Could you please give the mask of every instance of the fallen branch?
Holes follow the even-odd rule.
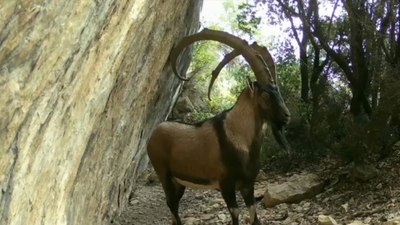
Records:
[[[381,207],[380,208],[376,208],[371,210],[362,211],[358,212],[352,214],[353,217],[363,217],[373,215],[371,214],[381,213],[385,211],[385,208]]]

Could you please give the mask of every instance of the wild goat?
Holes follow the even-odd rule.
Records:
[[[252,82],[242,91],[233,107],[212,118],[196,124],[191,125],[175,122],[162,122],[153,133],[148,143],[148,154],[152,164],[161,182],[166,195],[167,203],[173,217],[173,224],[178,225],[182,224],[178,214],[179,202],[184,192],[185,187],[220,190],[223,198],[226,203],[232,218],[233,225],[239,225],[238,212],[235,191],[239,189],[249,211],[251,224],[256,225],[261,224],[256,213],[254,194],[254,183],[259,170],[259,157],[263,136],[263,127],[267,121],[272,126],[274,137],[283,148],[288,149],[288,145],[282,129],[289,122],[290,114],[276,85],[275,68],[271,57],[266,48],[259,47],[256,43],[249,47],[246,41],[225,32],[205,29],[199,33],[183,38],[179,44],[171,51],[170,60],[173,70],[177,76],[185,80],[176,71],[176,61],[181,51],[189,45],[197,41],[208,40],[215,40],[231,47],[235,50],[225,58],[220,69],[233,58],[238,55],[242,55],[249,64],[257,78],[257,82]],[[214,71],[209,91],[219,71]]]

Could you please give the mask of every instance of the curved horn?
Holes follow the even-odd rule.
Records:
[[[260,60],[263,62],[266,69],[269,74],[272,83],[276,83],[276,75],[275,64],[271,54],[269,52],[266,47],[260,46],[256,41],[249,46],[251,47],[258,52]],[[240,54],[240,50],[234,49],[233,51],[228,54],[225,55],[223,59],[213,71],[208,90],[208,97],[210,100],[210,95],[213,84],[218,76],[223,67]]]
[[[262,85],[266,85],[272,82],[269,75],[265,70],[263,63],[258,59],[257,55],[257,51],[250,47],[247,42],[242,39],[235,36],[226,32],[207,29],[203,29],[201,32],[183,38],[178,44],[171,52],[170,57],[170,61],[174,74],[180,78],[187,79],[180,76],[177,71],[176,66],[176,62],[179,55],[184,48],[193,43],[198,41],[207,40],[213,40],[227,45],[238,51],[245,59],[249,64],[258,81]]]
[[[251,47],[257,51],[261,56],[265,64],[265,65],[268,69],[271,77],[272,77],[273,82],[274,84],[277,80],[276,79],[276,70],[274,61],[272,56],[266,47],[260,46],[257,42],[253,42],[255,43],[252,43]]]
[[[185,77],[182,77],[178,72],[176,66],[176,62],[181,52],[186,46],[179,49],[179,51],[176,49],[179,47],[179,43],[178,46],[174,47],[171,51],[169,56],[169,60],[173,71],[176,76],[181,80],[185,81],[189,81],[189,79]]]
[[[237,56],[241,54],[240,53],[237,49],[235,49],[230,53],[225,55],[223,59],[218,65],[212,72],[212,76],[209,84],[208,91],[208,97],[210,101],[211,99],[210,94],[211,96],[211,90],[214,83],[220,72],[226,64],[227,64],[233,59]]]

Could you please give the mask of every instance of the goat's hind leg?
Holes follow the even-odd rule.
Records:
[[[163,184],[163,187],[166,195],[167,203],[168,206],[171,212],[173,217],[172,216],[173,221],[172,224],[175,225],[182,225],[181,219],[180,219],[178,211],[179,209],[179,202],[184,193],[185,189],[185,186],[179,184],[173,180],[172,181],[172,176],[168,175],[165,180],[165,184]]]
[[[257,216],[256,209],[256,207],[254,195],[254,183],[250,184],[252,185],[245,185],[240,191],[243,198],[248,209],[250,218],[250,224],[253,225],[259,225],[261,224]]]

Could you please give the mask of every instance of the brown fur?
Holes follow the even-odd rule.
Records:
[[[226,168],[221,163],[222,159],[216,132],[211,121],[206,121],[200,127],[174,122],[162,122],[153,133],[148,143],[148,152],[151,162],[159,176],[164,177],[164,173],[168,170],[172,173],[172,176],[185,180],[185,177],[189,177],[213,181],[217,181],[226,174]],[[264,123],[262,116],[260,115],[257,96],[248,88],[243,91],[239,97],[236,105],[227,113],[224,125],[227,137],[238,150],[248,153],[254,140],[255,136],[259,137]],[[246,158],[245,154],[240,155]]]
[[[189,125],[175,122],[163,122],[155,130],[148,143],[148,154],[156,172],[160,179],[167,197],[174,199],[169,205],[173,216],[174,224],[181,224],[177,210],[173,205],[179,203],[179,198],[170,197],[186,186],[195,187],[201,184],[207,185],[202,187],[212,188],[227,193],[231,191],[226,192],[227,183],[233,190],[250,191],[244,197],[247,201],[246,205],[254,210],[254,201],[253,190],[254,180],[259,170],[258,161],[264,122],[267,117],[262,114],[265,103],[261,93],[258,89],[254,90],[248,87],[240,95],[234,107],[226,113],[224,120],[220,120],[225,137],[221,137],[216,124],[216,120],[210,119],[198,126]],[[235,212],[236,202],[233,197],[223,196],[230,208],[232,217],[237,223],[237,216]],[[220,149],[224,145],[229,149]],[[224,142],[225,138],[228,143]]]
[[[217,137],[211,123],[206,121],[201,127],[196,127],[184,124],[173,122],[162,122],[154,132],[148,144],[148,154],[157,173],[160,177],[164,177],[167,169],[171,171],[172,175],[185,180],[185,177],[189,177],[213,181],[218,179],[224,173],[224,169],[220,163],[221,159],[219,150]]]
[[[238,97],[238,102],[232,110],[227,114],[224,126],[229,140],[231,140],[237,149],[244,151],[249,151],[255,136],[258,136],[264,123],[263,119],[260,114],[257,99],[259,97],[248,88]],[[245,119],[237,119],[239,118],[247,118]]]

